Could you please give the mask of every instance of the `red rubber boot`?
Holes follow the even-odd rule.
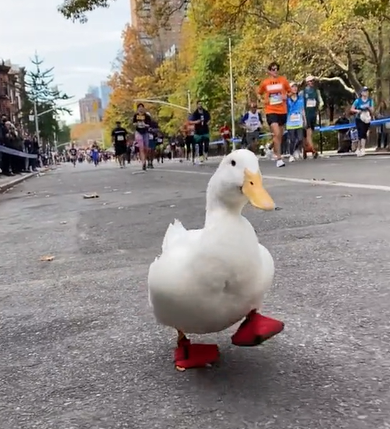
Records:
[[[178,342],[178,346],[175,351],[175,363],[176,369],[183,371],[190,368],[196,368],[205,367],[215,362],[219,359],[219,350],[217,345],[211,344],[192,344],[187,338],[183,338]]]
[[[255,311],[254,309],[242,323],[235,334],[232,337],[232,343],[237,346],[248,347],[259,345],[282,331],[284,328],[284,323],[275,319],[263,316]]]

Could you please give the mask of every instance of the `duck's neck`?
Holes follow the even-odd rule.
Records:
[[[240,218],[243,206],[239,205],[228,205],[216,198],[212,198],[208,195],[207,197],[206,212],[205,226],[214,226],[219,223],[223,222],[223,220],[231,219],[236,218]]]

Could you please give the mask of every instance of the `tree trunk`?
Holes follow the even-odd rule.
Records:
[[[376,66],[376,95],[377,101],[378,105],[383,99],[383,86],[384,82],[383,69],[384,42],[383,39],[383,23],[381,20],[378,24],[378,53],[377,58],[378,60]]]

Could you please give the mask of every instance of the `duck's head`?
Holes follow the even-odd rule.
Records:
[[[263,182],[258,160],[254,153],[246,149],[241,149],[232,152],[222,160],[216,172],[210,180],[207,192],[207,205],[209,209],[215,206],[222,205],[228,208],[241,210],[247,202],[257,208],[268,211],[275,209],[275,203],[263,186]]]

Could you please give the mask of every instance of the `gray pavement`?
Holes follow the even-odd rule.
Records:
[[[213,163],[201,167],[173,162],[139,175],[139,166],[120,170],[114,165],[72,167],[65,165],[41,177],[33,178],[0,196],[1,269],[0,274],[0,429],[112,429],[116,428],[157,429],[381,429],[390,427],[390,285],[390,158],[384,156],[361,159],[338,159],[310,160],[277,170],[271,162],[261,161],[266,186],[281,210],[265,214],[249,207],[244,211],[257,230],[260,242],[269,248],[276,261],[276,283],[266,302],[265,313],[281,319],[287,324],[284,332],[259,348],[236,348],[229,343],[234,329],[199,339],[205,341],[217,341],[222,351],[221,361],[214,368],[175,372],[172,357],[176,336],[170,329],[156,325],[148,304],[146,282],[148,266],[159,252],[167,224],[177,217],[188,227],[202,227],[206,184],[214,168]],[[100,199],[83,199],[83,193],[98,192]],[[41,256],[55,256],[52,262],[40,262]]]

